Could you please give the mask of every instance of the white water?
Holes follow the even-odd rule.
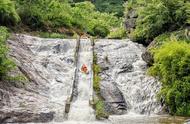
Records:
[[[145,76],[146,64],[141,58],[141,55],[144,49],[141,45],[136,44],[132,42],[118,41],[112,41],[110,42],[105,40],[98,43],[101,45],[97,47],[104,46],[103,51],[99,51],[99,55],[106,55],[110,61],[113,66],[110,71],[111,75],[110,77],[115,79],[119,88],[123,93],[126,99],[131,106],[130,111],[127,115],[110,116],[109,120],[105,122],[101,121],[102,122],[95,121],[95,116],[94,111],[88,102],[93,99],[92,98],[93,91],[92,87],[93,81],[93,72],[92,70],[93,54],[92,48],[90,40],[81,40],[81,43],[79,53],[79,59],[77,67],[78,71],[77,74],[78,92],[78,96],[76,100],[71,104],[71,108],[68,117],[68,121],[64,121],[64,111],[65,105],[67,98],[71,95],[70,92],[72,88],[72,84],[74,75],[74,53],[76,46],[76,40],[64,39],[66,40],[58,39],[45,39],[28,36],[23,35],[19,40],[28,47],[30,51],[21,49],[21,47],[15,47],[13,43],[12,49],[20,49],[24,55],[28,55],[29,59],[32,62],[30,63],[24,61],[23,64],[32,72],[30,72],[39,83],[40,85],[43,84],[40,88],[43,92],[42,93],[47,96],[47,101],[39,99],[32,100],[30,96],[26,97],[31,101],[36,103],[31,107],[36,113],[45,112],[49,109],[55,112],[54,121],[46,124],[103,124],[107,123],[118,124],[165,124],[165,123],[182,124],[186,118],[176,118],[165,116],[166,117],[158,116],[154,116],[152,117],[144,115],[137,115],[140,113],[144,114],[157,112],[157,110],[160,110],[155,98],[155,94],[160,88],[158,84],[153,78]],[[132,64],[133,70],[130,72],[118,74],[120,66],[121,66],[127,62]],[[80,72],[80,67],[84,64],[88,65],[89,75]],[[24,58],[25,61],[28,58]]]
[[[95,116],[94,111],[90,105],[90,100],[92,100],[93,88],[93,73],[92,69],[93,59],[93,53],[92,48],[91,41],[87,39],[81,39],[80,44],[78,59],[77,70],[77,83],[78,93],[77,100],[72,103],[71,106],[70,111],[68,116],[68,120],[73,121],[93,121],[95,120]],[[87,67],[89,72],[89,74],[84,74],[86,73],[81,72],[81,68],[84,63]]]
[[[156,96],[157,93],[160,89],[160,84],[155,78],[151,77],[146,74],[147,68],[147,64],[143,61],[141,56],[143,52],[145,49],[142,45],[135,43],[129,40],[109,40],[101,39],[103,40],[98,40],[95,44],[95,51],[97,54],[98,60],[98,64],[102,64],[103,62],[103,66],[107,65],[109,69],[105,70],[102,74],[101,72],[101,77],[106,77],[103,82],[109,82],[110,80],[116,83],[119,89],[120,89],[124,96],[127,103],[128,109],[128,114],[135,113],[131,115],[138,114],[146,114],[146,115],[159,113],[162,109],[162,108],[159,102],[157,101]],[[105,59],[106,57],[109,62],[110,63],[105,63]]]

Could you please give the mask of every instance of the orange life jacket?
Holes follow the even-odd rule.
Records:
[[[82,72],[87,73],[88,71],[87,67],[84,63],[81,69]]]

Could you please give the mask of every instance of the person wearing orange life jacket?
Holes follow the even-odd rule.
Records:
[[[89,74],[88,69],[87,67],[84,63],[81,68],[81,72],[86,73],[84,74],[88,74],[88,72]]]

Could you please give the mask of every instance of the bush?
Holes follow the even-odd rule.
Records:
[[[84,32],[94,36],[106,37],[109,33],[112,28],[116,27],[121,24],[121,19],[119,19],[111,14],[103,13],[101,13],[95,10],[95,6],[90,2],[80,2],[82,3],[77,3],[73,5],[72,9],[73,15],[73,23],[72,21],[73,26],[79,28],[84,31]]]
[[[32,1],[30,2],[26,0],[24,1],[20,1],[18,7],[18,11],[21,17],[23,23],[35,29],[38,28],[50,29],[58,27],[66,26],[70,27],[71,25],[71,8],[69,4],[65,2],[63,3],[58,0],[42,0]]]
[[[109,35],[108,34],[108,38],[113,39],[121,39],[126,38],[126,31],[124,27],[120,27],[122,28],[118,28],[115,30],[111,31]]]
[[[101,69],[99,65],[97,65],[97,57],[98,56],[94,55],[93,60],[93,75],[94,73],[93,78],[94,78],[93,83],[93,87],[95,91],[97,94],[98,95],[100,95],[100,82],[101,80],[99,74],[101,71]]]
[[[59,38],[63,39],[67,37],[63,34],[55,33],[42,32],[38,33],[40,34],[40,37],[47,38]]]
[[[101,70],[99,66],[95,64],[94,63],[94,68],[93,66],[94,72],[94,79],[93,83],[94,81],[93,87],[96,93],[99,94],[100,94],[100,82],[101,80],[98,74],[99,74]]]
[[[162,83],[162,88],[159,94],[159,98],[164,100],[165,104],[169,106],[170,112],[171,114],[182,115],[190,115],[190,64],[190,45],[184,41],[167,41],[167,42],[163,44],[160,48],[153,51],[154,55],[154,60],[155,62],[153,66],[149,69],[149,73],[154,76],[158,76],[160,79]]]
[[[22,0],[17,0],[18,2],[17,7],[23,23],[31,28],[37,30],[35,29],[46,31],[54,31],[59,32],[58,28],[62,28],[63,27],[69,29],[73,29],[80,33],[82,33],[81,32],[90,34],[94,36],[98,36],[103,37],[107,36],[112,28],[116,27],[121,24],[121,19],[119,19],[111,14],[103,13],[96,11],[95,6],[90,2],[86,2],[74,3],[71,5],[67,2],[66,1],[52,0],[45,0],[31,1],[31,2],[27,0],[21,1]]]
[[[155,43],[155,44],[151,46],[151,49],[155,49],[160,47],[165,43],[171,40],[176,39],[178,41],[187,41],[185,42],[190,43],[190,35],[187,33],[189,32],[188,29],[185,29],[176,31],[172,32],[169,32],[162,34],[158,36],[154,39]]]
[[[123,14],[124,9],[123,5],[126,0],[95,0],[94,3],[98,11],[99,10],[100,12],[113,13],[115,13],[113,14],[119,17],[121,17],[125,14]]]
[[[127,10],[131,9],[131,6],[137,6],[135,9],[137,10],[138,16],[136,22],[136,27],[134,31],[130,34],[132,38],[136,41],[152,40],[155,37],[167,31],[173,31],[188,24],[189,22],[188,23],[190,12],[189,13],[190,7],[190,2],[187,0],[141,0],[137,2],[129,2],[132,4],[127,4]],[[139,5],[134,5],[134,4],[138,4]]]
[[[103,101],[101,100],[99,100],[95,102],[96,116],[97,119],[106,118],[110,117],[109,116],[105,111],[104,105],[105,106]]]
[[[101,73],[101,69],[100,67],[97,63],[97,57],[98,56],[94,55],[93,62],[93,88],[97,97],[95,97],[94,102],[95,103],[96,117],[98,119],[104,118],[108,118],[109,116],[110,115],[106,112],[105,107],[105,102],[104,104],[103,99],[100,93],[100,83],[101,79],[99,75],[100,71]]]
[[[93,28],[94,34],[91,35],[95,36],[106,37],[109,33],[109,29],[105,26],[99,25],[97,25]]]
[[[6,28],[4,27],[0,27],[0,80],[1,80],[7,75],[7,71],[8,72],[14,68],[15,66],[15,64],[9,59],[7,54],[8,52],[8,48],[6,44],[6,41],[9,35],[9,34]]]
[[[95,6],[98,11],[105,13],[111,13],[118,17],[122,17],[124,14],[123,12],[124,8],[123,4],[124,4],[126,0],[93,0],[93,1],[91,0]],[[79,2],[90,1],[88,0],[71,0],[76,3]]]
[[[15,6],[13,2],[9,0],[1,0],[0,3],[0,25],[5,25],[9,26],[10,25],[15,25],[18,21],[19,23],[20,19],[15,9]]]

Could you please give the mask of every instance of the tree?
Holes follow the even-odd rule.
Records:
[[[6,41],[9,35],[9,34],[6,28],[4,27],[0,27],[0,80],[4,78],[6,76],[7,72],[8,72],[14,68],[15,66],[15,64],[9,59],[7,54],[8,52],[8,48],[6,44]]]
[[[9,0],[0,0],[0,25],[5,25],[9,26],[10,25],[15,25],[18,21],[19,23],[20,19],[15,9],[15,6],[13,2]]]

